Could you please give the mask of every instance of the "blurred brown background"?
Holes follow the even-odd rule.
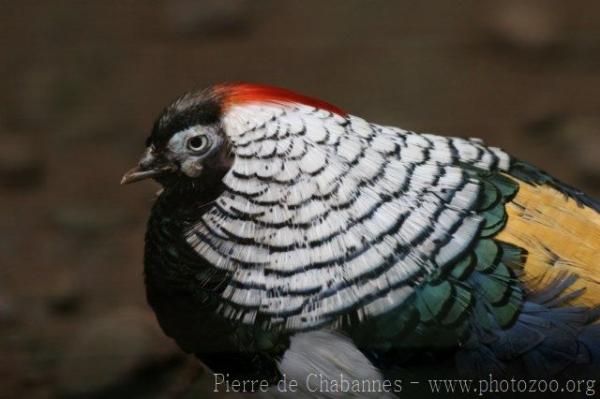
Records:
[[[413,130],[480,137],[540,166],[596,196],[600,195],[600,1],[385,1],[167,0],[91,1],[0,1],[0,352],[0,398],[95,397],[161,398],[178,396],[200,372],[159,331],[145,303],[142,279],[142,251],[145,222],[156,186],[150,183],[120,188],[119,176],[136,162],[154,118],[165,104],[183,92],[219,81],[243,80],[284,86],[327,100],[368,119]]]

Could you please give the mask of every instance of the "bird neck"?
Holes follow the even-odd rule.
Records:
[[[210,206],[208,206],[222,194],[225,188],[222,179],[224,174],[212,172],[209,176],[194,179],[190,178],[180,178],[171,184],[163,185],[164,189],[160,195],[157,202],[157,207],[161,208],[161,213],[167,213],[171,216],[186,220],[198,220]]]
[[[185,231],[187,227],[198,222],[205,212],[211,209],[211,204],[223,191],[222,182],[215,179],[211,180],[203,179],[203,184],[182,183],[165,188],[154,205],[148,223],[146,235],[145,258],[145,271],[148,284],[155,276],[160,280],[169,280],[177,286],[186,281],[199,272],[199,265],[206,264],[190,246],[185,239]]]

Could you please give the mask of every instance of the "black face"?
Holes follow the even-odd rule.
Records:
[[[204,92],[194,94],[186,94],[164,109],[154,125],[151,134],[146,141],[146,147],[153,145],[157,148],[163,148],[175,134],[188,128],[196,125],[207,126],[218,124],[220,121],[222,110],[219,99],[212,95]]]
[[[124,177],[122,183],[128,183],[152,177],[164,186],[171,186],[180,182],[185,183],[198,182],[209,175],[213,175],[229,168],[231,164],[227,150],[226,136],[222,130],[221,121],[222,109],[220,99],[208,91],[198,93],[186,94],[166,108],[155,123],[151,134],[146,141],[146,150],[137,167],[128,172]]]

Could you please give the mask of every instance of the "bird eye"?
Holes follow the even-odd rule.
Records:
[[[205,136],[194,136],[189,139],[187,143],[187,147],[191,150],[195,152],[199,152],[204,150],[208,147],[209,141],[207,137]]]

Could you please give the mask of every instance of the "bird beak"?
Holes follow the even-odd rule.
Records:
[[[147,150],[139,164],[128,171],[124,174],[121,181],[121,185],[137,182],[142,180],[159,176],[165,173],[171,172],[175,170],[175,166],[171,165],[156,165],[156,158],[152,155],[151,150]]]
[[[121,183],[123,185],[132,183],[157,176],[165,172],[165,170],[157,169],[143,170],[140,166],[136,166],[125,173],[122,178]]]

